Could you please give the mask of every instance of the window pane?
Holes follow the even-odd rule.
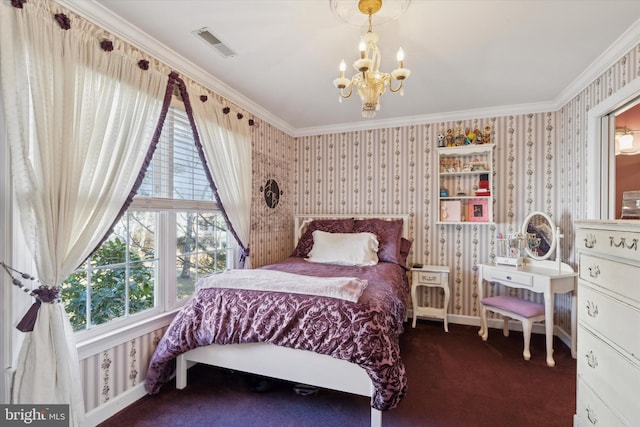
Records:
[[[198,250],[203,251],[211,251],[219,248],[219,243],[222,233],[226,234],[226,225],[224,221],[220,225],[218,220],[222,218],[221,215],[210,213],[200,213],[198,216]]]
[[[189,296],[193,293],[196,281],[201,277],[227,268],[227,235],[226,224],[222,216],[216,212],[184,212],[176,214],[177,233],[176,240],[176,248],[177,284],[176,294],[179,299]]]
[[[79,269],[70,276],[62,285],[62,301],[64,305],[74,332],[86,328],[86,309],[87,295],[86,291],[87,287],[87,273],[86,269]]]
[[[179,255],[189,255],[195,248],[196,240],[197,216],[197,212],[182,212],[176,214],[176,241],[177,245],[176,252]]]
[[[197,237],[197,212],[182,212],[176,214],[176,253],[177,257],[176,262],[177,281],[176,294],[179,300],[193,293],[197,276],[197,260],[193,253],[196,249]]]
[[[199,276],[227,269],[227,226],[221,214],[217,213],[210,213],[208,214],[200,214],[198,218],[198,256],[199,254],[198,272]]]
[[[151,262],[136,262],[131,264],[130,273],[129,302],[129,313],[133,314],[151,308],[155,307],[155,271],[157,263],[153,261]]]
[[[127,270],[125,264],[114,266],[92,269],[90,277],[91,282],[90,289],[91,313],[91,325],[98,325],[121,316],[125,315],[125,288],[127,281]],[[118,245],[118,249],[125,251],[125,245]]]
[[[92,255],[90,260],[93,266],[106,266],[116,264],[121,264],[126,262],[126,256],[127,228],[127,215],[123,215],[121,219],[114,227],[113,232],[102,245],[99,250]]]
[[[195,292],[196,272],[195,263],[191,263],[190,256],[178,256],[176,265],[177,271],[177,276],[176,295],[179,300],[190,296]],[[189,258],[189,262],[185,262],[185,258]]]
[[[157,258],[155,249],[156,245],[156,234],[155,225],[157,221],[157,213],[146,211],[136,211],[128,213],[129,217],[129,223],[130,255],[132,260],[151,260]]]

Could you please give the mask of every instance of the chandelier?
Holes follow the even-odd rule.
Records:
[[[334,80],[334,84],[339,90],[339,102],[351,96],[355,87],[362,102],[362,117],[367,118],[372,118],[380,108],[379,99],[385,92],[387,88],[392,92],[398,92],[403,96],[403,80],[410,76],[410,69],[404,68],[404,53],[401,47],[397,52],[397,68],[390,73],[379,72],[380,60],[380,53],[377,43],[379,36],[372,31],[372,15],[379,11],[382,5],[382,0],[359,0],[358,5],[359,11],[368,16],[368,32],[362,36],[359,47],[360,56],[352,65],[357,72],[351,79],[345,78],[346,65],[344,59],[339,63],[340,77]],[[392,78],[400,82],[397,88],[392,88]]]

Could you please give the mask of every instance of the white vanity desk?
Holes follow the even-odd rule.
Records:
[[[573,292],[572,301],[571,328],[571,352],[574,359],[576,350],[576,317],[577,301],[575,292],[577,275],[569,265],[561,262],[559,269],[557,261],[525,259],[525,263],[518,267],[506,265],[484,264],[479,264],[478,289],[478,299],[483,300],[483,281],[496,282],[512,288],[520,288],[527,289],[533,292],[544,294],[546,343],[547,361],[548,366],[555,366],[553,355],[554,307],[554,300],[555,294]],[[486,324],[486,319],[483,319],[482,324]],[[481,329],[480,334],[484,331]]]

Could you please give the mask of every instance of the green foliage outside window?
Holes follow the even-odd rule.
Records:
[[[91,264],[94,268],[91,269],[91,324],[96,325],[125,315],[127,277],[126,264],[113,267],[113,263],[126,261],[126,243],[119,238],[107,241],[92,255]],[[136,313],[154,306],[154,269],[153,263],[143,262],[137,253],[129,250],[129,314]],[[86,328],[87,280],[87,274],[84,270],[72,274],[63,284],[62,299],[74,331]],[[108,264],[110,267],[100,267]]]

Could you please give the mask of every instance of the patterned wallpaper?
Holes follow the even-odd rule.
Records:
[[[524,219],[533,210],[541,210],[553,215],[559,208],[553,195],[555,178],[558,174],[552,142],[556,139],[555,116],[552,112],[526,115],[471,119],[467,120],[304,137],[298,139],[297,182],[294,205],[297,213],[409,213],[413,218],[413,259],[425,264],[450,266],[452,274],[452,303],[450,313],[469,316],[478,316],[477,294],[473,285],[477,279],[477,264],[490,262],[496,253],[495,235],[518,231]],[[496,145],[494,153],[494,224],[437,225],[437,218],[439,182],[438,178],[437,135],[444,130],[456,128],[484,128],[486,124],[493,128],[492,140]],[[438,291],[434,290],[429,297],[439,304]]]
[[[296,179],[295,174],[295,161],[297,153],[295,139],[291,136],[265,122],[257,121],[258,125],[252,128],[253,155],[253,176],[252,233],[250,245],[252,267],[257,267],[286,258],[293,249],[293,198]],[[269,179],[273,179],[277,182],[281,194],[278,203],[275,207],[268,207],[264,199],[264,195],[261,191]]]

